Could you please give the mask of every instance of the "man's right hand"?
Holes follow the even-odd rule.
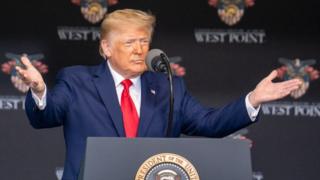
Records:
[[[27,56],[23,55],[21,58],[21,60],[22,64],[26,67],[15,66],[17,71],[24,83],[28,85],[36,95],[40,98],[43,96],[45,89],[45,84],[42,76],[38,70],[34,67],[30,61]]]

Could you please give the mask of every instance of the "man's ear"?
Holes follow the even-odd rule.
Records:
[[[107,40],[101,40],[100,44],[100,48],[101,46],[103,53],[107,56],[105,57],[109,57],[107,58],[111,57],[112,53],[111,55],[110,44]]]

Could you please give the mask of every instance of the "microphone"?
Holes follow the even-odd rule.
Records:
[[[162,72],[168,75],[169,87],[169,93],[170,91],[169,98],[169,112],[168,117],[167,126],[165,130],[165,133],[167,137],[171,137],[173,123],[174,101],[173,80],[172,76],[173,76],[170,66],[169,59],[165,53],[162,50],[158,49],[153,49],[148,52],[146,60],[146,63],[150,71],[158,72]]]
[[[150,71],[157,72],[168,73],[168,68],[167,64],[169,64],[169,59],[165,53],[162,50],[158,49],[153,49],[149,51],[146,58],[146,63]]]

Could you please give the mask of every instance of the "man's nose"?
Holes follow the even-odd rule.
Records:
[[[142,52],[142,48],[143,48],[142,44],[138,41],[135,43],[134,44],[134,52],[138,54],[141,54]]]

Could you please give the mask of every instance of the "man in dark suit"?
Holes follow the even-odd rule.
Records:
[[[76,66],[63,69],[57,76],[57,82],[53,90],[48,90],[40,74],[32,65],[26,56],[21,58],[25,68],[16,68],[22,78],[31,88],[26,99],[26,111],[31,124],[34,128],[46,128],[58,126],[63,126],[66,145],[66,153],[65,168],[63,180],[75,180],[79,173],[81,159],[83,158],[86,138],[90,136],[129,137],[164,137],[169,109],[168,88],[167,77],[162,74],[147,71],[145,60],[148,52],[155,21],[154,16],[138,10],[125,9],[116,11],[107,15],[101,26],[100,54],[106,59],[101,65],[91,67],[83,66]],[[261,103],[281,98],[298,88],[300,81],[294,80],[278,83],[271,82],[278,74],[274,71],[268,76],[262,80],[252,92],[225,106],[218,109],[204,107],[188,93],[182,79],[175,76],[173,83],[175,96],[173,130],[170,136],[177,137],[182,133],[189,135],[195,135],[213,137],[223,137],[256,121],[256,117]]]

